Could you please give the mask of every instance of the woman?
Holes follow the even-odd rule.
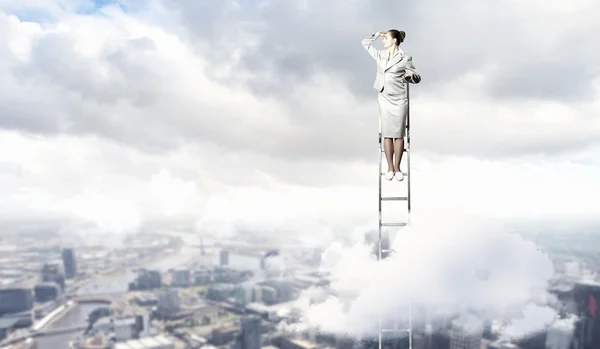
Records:
[[[406,83],[419,83],[421,79],[412,62],[412,57],[405,54],[399,46],[405,39],[405,32],[393,29],[386,32],[378,32],[361,41],[364,47],[377,62],[377,72],[374,87],[378,92],[378,103],[381,126],[381,136],[384,142],[384,150],[388,165],[388,170],[384,177],[388,180],[395,178],[399,181],[404,180],[404,174],[399,170],[404,148],[404,141],[408,111],[408,97]],[[384,38],[383,42],[385,49],[380,51],[373,47],[373,42],[380,36]]]

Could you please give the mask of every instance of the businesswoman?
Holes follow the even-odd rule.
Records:
[[[393,29],[386,32],[381,31],[362,40],[362,44],[369,54],[376,60],[377,70],[375,82],[373,86],[378,92],[378,106],[381,125],[381,134],[384,144],[384,150],[388,166],[388,170],[384,177],[388,180],[395,178],[399,181],[404,180],[404,174],[399,170],[404,148],[404,139],[406,132],[406,126],[408,110],[408,104],[407,83],[419,83],[421,79],[413,64],[411,56],[405,54],[399,46],[405,40],[406,32]],[[379,36],[383,37],[384,50],[378,50],[372,45]]]

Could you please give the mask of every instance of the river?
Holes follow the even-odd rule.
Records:
[[[128,283],[134,280],[134,274],[130,272],[99,278],[85,285],[79,290],[79,294],[84,295],[89,295],[119,292],[126,292],[128,288]],[[199,248],[185,246],[181,248],[180,252],[145,266],[146,268],[157,269],[163,271],[187,264],[199,256]],[[48,329],[55,329],[65,327],[75,326],[79,324],[85,323],[88,314],[95,309],[102,306],[107,306],[102,304],[84,304],[76,307],[67,314],[61,319],[49,326]],[[73,340],[82,333],[70,333],[37,338],[38,344],[38,349],[67,349],[69,341]],[[229,256],[229,265],[234,268],[247,269],[251,269],[255,270],[260,268],[260,260],[255,257],[231,254]],[[218,263],[218,252],[211,258],[213,263]],[[185,242],[189,244],[190,240]]]

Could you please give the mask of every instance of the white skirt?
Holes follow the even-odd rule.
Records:
[[[406,128],[408,109],[408,99],[402,96],[391,96],[381,91],[378,95],[378,105],[381,129],[382,138],[404,138],[406,133]]]

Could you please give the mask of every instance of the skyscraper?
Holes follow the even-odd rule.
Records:
[[[574,297],[577,303],[579,323],[575,331],[575,337],[579,340],[581,349],[593,349],[600,348],[600,316],[596,313],[598,312],[597,305],[600,300],[600,284],[591,281],[587,282],[581,281],[575,284],[574,291]]]
[[[241,322],[243,334],[242,335],[242,349],[261,349],[261,317],[254,315],[249,316],[243,317]]]
[[[53,263],[45,263],[42,268],[41,275],[42,282],[54,282],[59,285],[63,292],[65,288],[65,278],[60,268],[59,264]]]
[[[261,349],[262,346],[261,341],[261,318],[256,315],[249,315],[241,317],[241,327],[240,331],[236,334],[235,338],[230,347],[232,349]]]
[[[76,261],[74,249],[72,248],[66,248],[62,250],[62,257],[65,274],[66,279],[71,279],[75,277],[77,273]]]
[[[461,317],[453,321],[450,333],[450,349],[480,349],[483,332],[483,322],[472,315],[462,315]]]
[[[225,266],[229,264],[229,254],[228,250],[224,249],[221,249],[220,252],[220,264],[221,266]]]

